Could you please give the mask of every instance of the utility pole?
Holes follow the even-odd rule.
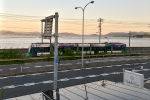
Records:
[[[99,44],[101,41],[101,28],[103,20],[102,18],[99,18],[98,23],[99,21]]]
[[[58,53],[58,18],[59,16],[57,11],[55,14],[55,33],[54,38],[55,36],[54,50],[54,89],[56,93],[56,96],[57,100],[59,100],[59,97],[60,99],[58,92],[59,94],[59,90],[57,86],[57,82],[58,72],[57,73],[58,69],[59,60]]]
[[[130,53],[130,38],[131,32],[129,30],[129,55]]]

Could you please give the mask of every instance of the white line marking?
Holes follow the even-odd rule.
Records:
[[[132,65],[130,64],[124,64],[127,65]]]
[[[80,63],[75,63],[78,64],[82,64]]]
[[[49,74],[51,73],[55,73],[53,72],[45,72]]]
[[[19,76],[14,76],[17,77],[22,77],[26,75],[17,75]]]
[[[60,72],[68,72],[70,70],[64,70],[62,71],[57,71]]]
[[[54,82],[50,80],[48,81],[43,81],[44,84],[48,83],[52,83]]]
[[[89,75],[89,77],[96,77],[96,75]]]
[[[123,66],[121,65],[115,65],[118,66]]]
[[[13,85],[9,86],[6,86],[6,88],[15,88],[15,86]]]
[[[93,69],[91,68],[84,68],[87,69]]]
[[[40,66],[33,66],[36,68],[42,67]]]
[[[35,83],[28,83],[24,84],[24,86],[28,86],[35,85]]]
[[[3,71],[3,69],[0,69],[0,71]]]
[[[95,67],[98,68],[103,68],[101,67]]]
[[[68,81],[70,79],[65,78],[64,79],[60,79],[60,81]]]
[[[145,71],[146,71],[150,70],[150,69],[141,69]]]
[[[74,69],[74,71],[80,70],[82,69]]]
[[[0,77],[0,79],[4,79],[8,77]]]
[[[46,67],[52,66],[54,65],[46,65]]]
[[[84,77],[81,76],[79,77],[75,77],[75,79],[82,79]]]
[[[41,75],[43,73],[36,73],[34,74],[30,74],[33,75]]]
[[[100,75],[104,76],[108,75],[110,75],[106,73]]]
[[[18,68],[10,68],[10,70],[16,70]]]
[[[106,66],[109,67],[113,67],[111,66]]]
[[[28,69],[30,67],[23,67],[23,69]]]

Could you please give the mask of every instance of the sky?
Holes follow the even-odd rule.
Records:
[[[40,20],[48,16],[53,15],[57,12],[59,13],[59,32],[68,32],[73,33],[82,34],[82,19],[83,13],[81,9],[75,9],[75,7],[84,7],[88,2],[89,4],[90,0],[0,0],[0,30],[20,31],[21,32],[33,32],[35,31],[40,32],[41,30],[41,24]],[[94,3],[87,6],[85,10],[85,34],[94,34],[94,33],[98,34],[99,30],[98,26],[99,24],[98,19],[101,18],[105,20],[102,23],[102,34],[106,34],[110,32],[119,32],[140,31],[149,32],[150,30],[148,26],[149,23],[150,25],[150,0],[94,0]]]

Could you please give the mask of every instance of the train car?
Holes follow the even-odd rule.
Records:
[[[50,43],[32,43],[29,48],[28,55],[32,57],[35,56],[40,56],[42,54],[47,55],[45,54],[50,54]]]
[[[106,52],[111,52],[111,53],[116,51],[119,52],[126,53],[126,44],[122,43],[85,43],[83,44],[84,50],[84,54],[85,52],[87,53],[94,52],[94,54],[98,54],[99,52],[103,52],[108,53]],[[32,43],[30,47],[29,46],[29,50],[28,55],[31,56],[38,56],[42,54],[50,54],[50,43]],[[82,51],[82,43],[58,43],[58,50],[61,50],[64,54],[64,49],[66,48],[70,48],[76,52],[77,51]],[[51,49],[55,50],[54,49],[54,44],[52,44]]]
[[[93,43],[95,44],[91,44],[91,51],[94,51],[94,54],[98,54],[100,50],[101,51],[106,52],[106,44],[104,43]]]
[[[112,51],[110,52],[119,51],[122,53],[126,53],[126,44],[122,43],[110,43],[108,44],[107,45],[107,51]]]

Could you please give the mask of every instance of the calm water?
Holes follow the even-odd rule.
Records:
[[[29,47],[31,43],[41,42],[41,38],[37,37],[18,37],[20,36],[16,37],[4,37],[0,36],[0,49],[5,48],[27,48]],[[150,38],[131,38],[131,47],[150,47]],[[127,37],[110,37],[107,39],[103,37],[102,37],[101,41],[102,43],[105,42],[116,42],[125,43],[128,47],[129,43],[129,38]],[[59,37],[59,42],[62,43],[82,43],[82,37]],[[84,42],[87,43],[99,43],[99,37],[85,37]],[[49,42],[49,40],[48,39],[44,39],[44,42]],[[52,38],[52,42],[54,42],[54,38]]]

